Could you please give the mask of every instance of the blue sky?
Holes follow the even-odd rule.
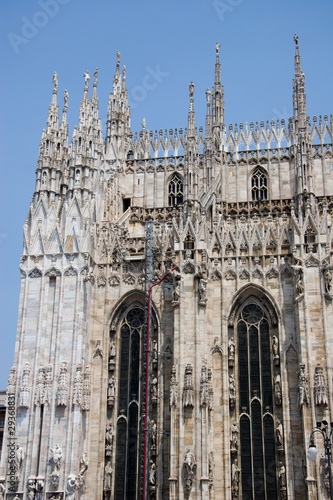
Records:
[[[306,78],[307,109],[309,116],[331,114],[333,110],[332,84],[333,62],[333,2],[329,0],[312,1],[288,0],[271,1],[253,0],[171,0],[167,2],[124,0],[28,0],[0,0],[0,41],[1,45],[0,76],[0,176],[0,255],[2,266],[0,289],[0,326],[1,344],[0,389],[6,388],[9,369],[13,361],[20,284],[19,267],[22,244],[22,229],[34,188],[39,142],[52,94],[52,74],[57,70],[59,81],[58,101],[62,109],[62,93],[65,88],[69,93],[69,114],[70,136],[77,121],[84,83],[83,73],[88,69],[92,78],[96,66],[99,70],[98,93],[102,123],[105,128],[108,95],[112,87],[117,49],[121,54],[121,66],[125,63],[127,70],[127,86],[132,106],[132,132],[139,131],[144,116],[149,130],[187,127],[188,87],[192,79],[195,85],[196,124],[205,126],[205,90],[214,83],[215,42],[221,43],[220,55],[225,96],[225,116],[226,124],[287,118],[292,114],[292,86],[294,55],[293,34],[298,33],[303,67]],[[145,88],[146,74],[158,74],[154,88]]]

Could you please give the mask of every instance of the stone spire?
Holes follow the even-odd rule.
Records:
[[[195,121],[194,100],[194,85],[193,80],[189,86],[189,93],[190,103],[188,117],[188,138],[194,138],[196,134],[195,127]]]
[[[294,40],[296,45],[295,62],[295,77],[293,81],[293,95],[294,117],[295,130],[305,130],[307,122],[306,106],[305,83],[305,76],[301,69],[301,60],[299,50],[299,46],[298,37],[295,33]]]
[[[207,104],[206,117],[206,124],[205,129],[206,139],[210,139],[212,136],[212,125],[211,106],[211,93],[210,89],[207,89],[206,92],[206,100]]]
[[[212,118],[213,136],[215,147],[218,149],[221,141],[221,134],[223,129],[224,123],[224,103],[223,94],[224,96],[223,88],[221,85],[221,67],[219,58],[220,44],[216,43],[215,49],[216,51],[215,74],[215,80],[213,89],[212,110]]]
[[[57,130],[58,129],[59,119],[59,107],[57,103],[58,80],[58,76],[56,72],[54,72],[53,78],[53,82],[54,86],[53,89],[53,93],[51,103],[49,107],[47,119],[47,127],[46,132],[49,134]]]
[[[107,129],[105,143],[106,156],[108,160],[120,159],[125,157],[128,139],[130,132],[130,112],[128,104],[128,99],[126,87],[126,69],[124,65],[121,78],[120,71],[120,54],[117,50],[117,58],[116,69],[113,81],[113,89],[110,93],[108,104],[107,123]]]

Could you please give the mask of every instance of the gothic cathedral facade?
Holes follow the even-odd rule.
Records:
[[[15,361],[8,380],[6,434],[0,472],[0,499],[53,499],[118,500],[157,499],[296,500],[329,498],[328,466],[323,457],[312,463],[307,458],[310,434],[317,421],[333,421],[332,381],[333,371],[333,187],[332,115],[309,119],[306,109],[305,78],[301,68],[298,40],[296,36],[295,75],[293,83],[293,116],[288,120],[225,126],[218,43],[216,47],[215,79],[212,90],[207,90],[205,131],[195,126],[194,83],[189,86],[188,128],[152,133],[143,121],[140,133],[131,133],[125,67],[121,73],[119,52],[109,101],[105,139],[98,114],[97,69],[89,98],[89,76],[86,72],[78,124],[68,146],[67,91],[60,121],[57,101],[58,79],[55,72],[53,94],[40,144],[35,191],[24,226],[20,298]],[[322,454],[323,446],[318,437],[317,445]]]

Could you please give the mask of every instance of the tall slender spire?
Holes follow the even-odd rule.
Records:
[[[219,57],[220,48],[220,44],[216,43],[215,49],[216,51],[215,74],[215,78],[213,90],[212,101],[212,117],[213,139],[216,148],[219,148],[221,141],[221,135],[224,123],[224,109],[223,88],[221,85],[221,67]]]
[[[46,132],[49,134],[58,129],[59,119],[59,113],[57,101],[58,81],[58,76],[56,72],[54,72],[53,77],[53,85],[54,83],[51,103],[48,110],[47,123],[47,128]]]
[[[299,46],[298,37],[295,33],[294,38],[296,47],[295,58],[295,77],[293,81],[293,96],[294,116],[295,130],[305,130],[307,122],[306,104],[305,85],[305,76],[301,69],[301,60],[299,50]]]
[[[211,138],[212,134],[212,130],[211,103],[211,93],[210,89],[207,89],[206,92],[207,109],[206,114],[206,128],[205,132],[206,134],[206,138]]]
[[[190,104],[188,116],[188,137],[195,137],[195,122],[194,101],[194,85],[193,80],[189,86],[189,90]]]

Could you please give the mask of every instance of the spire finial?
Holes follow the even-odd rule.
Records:
[[[85,75],[83,75],[85,79],[84,92],[88,92],[90,76],[89,73],[88,69],[84,74]]]
[[[294,35],[294,39],[296,46],[297,49],[299,45],[298,44],[298,35],[296,34]]]
[[[65,89],[64,92],[64,100],[63,113],[66,113],[68,108],[68,101],[69,95],[67,89]]]
[[[216,57],[218,61],[219,59],[219,54],[220,48],[220,44],[217,42],[215,46],[216,52]]]
[[[53,82],[54,86],[53,90],[53,94],[57,94],[58,86],[58,77],[57,72],[54,72],[53,77]]]
[[[117,49],[117,70],[119,70],[120,65],[120,61],[121,57],[120,53]]]
[[[97,67],[94,73],[94,78],[93,87],[96,88],[98,83],[98,69]]]

